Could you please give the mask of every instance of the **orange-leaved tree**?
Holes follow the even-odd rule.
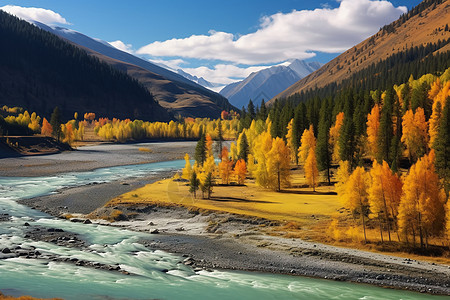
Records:
[[[229,160],[229,156],[228,149],[227,147],[223,147],[221,153],[221,161],[219,164],[219,173],[222,180],[222,184],[229,184],[230,177],[232,173],[232,168],[233,162]]]
[[[47,120],[48,119],[44,118],[43,121],[41,129],[41,134],[47,136],[51,136],[53,131],[53,129],[51,125]]]
[[[370,170],[371,182],[368,192],[368,198],[371,212],[374,217],[378,218],[380,226],[380,234],[382,242],[383,240],[383,232],[382,223],[386,224],[388,232],[389,241],[391,241],[391,232],[392,224],[391,220],[396,220],[398,213],[398,207],[402,192],[402,183],[397,174],[393,173],[386,161],[381,164],[374,160],[372,169]]]
[[[243,159],[239,159],[236,163],[234,170],[235,174],[237,178],[238,184],[242,185],[246,183],[245,182],[247,170],[245,161]]]

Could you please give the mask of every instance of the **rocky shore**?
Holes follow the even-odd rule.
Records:
[[[206,212],[190,211],[182,207],[159,207],[155,206],[135,207],[114,207],[128,217],[113,223],[96,218],[104,213],[103,205],[114,197],[170,174],[166,173],[158,175],[139,178],[131,178],[124,181],[89,185],[63,190],[57,194],[20,201],[22,203],[58,217],[62,215],[73,214],[72,221],[92,223],[108,226],[115,226],[153,234],[151,239],[140,242],[151,250],[162,250],[180,255],[180,262],[190,266],[196,271],[214,269],[221,269],[276,273],[369,284],[379,286],[433,294],[450,295],[450,266],[358,250],[338,247],[297,239],[290,239],[272,235],[271,228],[276,225],[271,221],[217,212]],[[34,226],[29,226],[26,232],[28,238],[37,241],[44,241],[67,247],[76,247],[85,249],[90,245],[80,236],[56,229]],[[0,258],[19,256],[65,262],[117,272],[125,272],[113,265],[104,265],[87,261],[70,261],[66,258],[44,253],[36,253],[35,249],[5,248],[0,247]],[[31,162],[27,170],[29,174],[43,173],[41,157],[37,157],[38,161]],[[172,151],[158,157],[175,157],[182,156],[180,152]],[[138,158],[142,153],[135,152],[136,156],[118,161],[124,164]],[[3,164],[0,173],[17,174],[17,171],[6,171]],[[0,216],[0,222],[9,220],[9,216],[4,214]],[[85,157],[78,156],[76,161],[87,161]],[[56,158],[64,162],[66,158]],[[61,167],[58,171],[63,171],[65,167]],[[130,150],[123,150],[123,155]]]

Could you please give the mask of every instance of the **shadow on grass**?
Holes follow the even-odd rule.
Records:
[[[212,197],[208,200],[220,202],[233,202],[252,203],[257,203],[276,204],[280,202],[276,202],[257,200],[252,200],[235,197]]]
[[[286,190],[282,190],[278,193],[292,194],[309,195],[337,195],[337,193],[335,192],[328,192],[310,191],[300,191]]]

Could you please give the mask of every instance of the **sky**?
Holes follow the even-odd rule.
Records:
[[[156,63],[163,64],[175,70],[179,68],[193,75],[204,78],[209,81],[223,85],[245,78],[251,73],[273,65],[288,65],[292,59],[300,59],[325,63],[378,31],[380,27],[395,20],[404,12],[421,2],[420,0],[320,0],[316,1],[304,0],[160,0],[8,0],[0,2],[0,8],[23,19],[40,21],[47,24],[73,29],[91,37],[103,40],[120,49]]]

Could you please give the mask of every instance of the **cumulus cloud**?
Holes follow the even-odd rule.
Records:
[[[248,77],[251,73],[260,71],[261,70],[267,68],[267,66],[262,66],[240,67],[235,65],[229,64],[216,64],[213,68],[209,68],[204,66],[195,68],[183,68],[184,71],[190,74],[198,77],[202,77],[206,79],[211,82],[226,85],[241,79]]]
[[[110,45],[120,50],[128,53],[133,54],[133,52],[134,52],[132,48],[133,48],[131,44],[126,44],[120,40],[115,40],[117,41],[109,42],[108,42]]]
[[[395,7],[389,1],[367,0],[339,0],[339,7],[332,9],[327,6],[313,10],[295,10],[289,13],[279,13],[262,18],[258,30],[252,33],[238,37],[231,33],[210,31],[208,35],[195,35],[185,38],[154,42],[139,49],[136,53],[154,56],[195,58],[228,61],[233,63],[250,65],[268,63],[274,63],[293,58],[305,59],[313,57],[317,51],[329,53],[337,53],[342,52],[364,39],[375,33],[380,27],[394,20],[407,11],[406,7]]]
[[[70,25],[70,23],[64,18],[59,14],[51,10],[41,8],[31,7],[23,7],[11,5],[5,5],[7,6],[0,7],[0,9],[21,19],[28,21],[37,21],[48,25],[59,24],[63,24]]]

